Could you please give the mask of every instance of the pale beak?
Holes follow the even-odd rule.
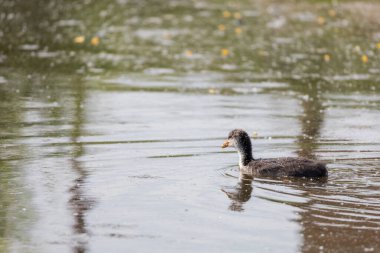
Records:
[[[225,148],[229,146],[230,146],[230,144],[229,140],[225,140],[221,147],[221,148]]]

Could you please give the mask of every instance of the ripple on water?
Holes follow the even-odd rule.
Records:
[[[147,69],[149,76],[140,82],[137,76],[129,79],[122,77],[102,84],[105,90],[89,89],[86,100],[71,107],[73,101],[70,97],[57,103],[26,101],[21,108],[28,112],[17,124],[7,121],[11,128],[21,127],[20,134],[11,131],[8,138],[1,139],[10,143],[8,153],[15,153],[17,143],[28,148],[29,152],[25,154],[28,183],[34,190],[34,201],[41,216],[30,234],[46,237],[49,241],[82,242],[79,238],[83,233],[90,237],[83,241],[99,251],[106,246],[115,247],[116,251],[127,248],[134,250],[154,244],[163,249],[170,244],[176,252],[187,246],[210,252],[219,252],[221,241],[228,252],[239,247],[244,251],[255,245],[258,251],[319,252],[321,245],[332,252],[355,250],[362,246],[377,249],[379,244],[375,239],[379,230],[380,204],[378,199],[379,179],[379,159],[380,155],[375,105],[378,97],[371,95],[364,104],[365,96],[343,95],[329,95],[328,110],[317,110],[318,115],[307,119],[310,108],[318,107],[318,96],[305,98],[304,94],[292,93],[271,93],[266,89],[289,88],[291,84],[279,82],[235,83],[221,82],[221,75],[187,76],[180,83],[181,77],[171,77],[167,70]],[[255,157],[296,156],[299,149],[311,147],[310,152],[318,158],[328,163],[330,175],[327,182],[288,179],[284,180],[262,178],[248,179],[239,177],[236,152],[220,150],[220,146],[229,131],[237,126],[258,134],[253,143]],[[209,88],[220,90],[228,87],[236,93],[210,93]],[[88,196],[94,197],[96,203],[86,207]],[[347,115],[358,116],[358,120],[346,119]],[[59,112],[69,110],[67,119]],[[136,89],[122,89],[132,83]],[[166,89],[148,90],[155,86]],[[244,92],[255,88],[259,92]],[[60,216],[54,215],[58,209]]]
[[[379,245],[373,237],[380,233],[380,203],[378,199],[379,176],[380,166],[378,157],[380,152],[377,145],[372,142],[357,142],[341,139],[338,144],[331,145],[335,140],[321,140],[319,144],[321,148],[316,150],[318,155],[328,159],[329,177],[327,181],[322,182],[306,180],[294,180],[290,179],[280,180],[272,180],[257,178],[243,182],[241,178],[239,184],[221,188],[234,203],[233,211],[246,212],[256,207],[249,202],[258,198],[264,201],[294,206],[298,215],[296,219],[300,223],[304,240],[303,247],[306,252],[313,252],[313,248],[320,248],[320,244],[330,249],[355,248],[361,248],[357,241],[362,239],[362,245],[375,250]],[[236,164],[219,169],[220,174],[228,178],[231,173],[233,177],[229,180],[236,180],[239,174]],[[341,246],[342,241],[347,246]],[[340,157],[335,159],[331,157]],[[336,242],[340,242],[339,246]]]

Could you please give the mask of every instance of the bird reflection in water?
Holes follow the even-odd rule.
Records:
[[[228,191],[222,188],[221,190],[226,194],[228,198],[232,201],[229,207],[230,211],[237,211],[239,212],[244,211],[244,206],[243,208],[244,203],[250,200],[253,188],[252,185],[253,177],[249,175],[245,175],[243,173],[240,177],[238,184],[236,185],[232,191]]]

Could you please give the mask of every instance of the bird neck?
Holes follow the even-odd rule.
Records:
[[[236,147],[239,154],[239,165],[241,166],[245,166],[250,162],[253,160],[254,160],[252,154],[252,148],[251,143],[249,139],[248,139],[246,140],[245,140],[238,145]]]

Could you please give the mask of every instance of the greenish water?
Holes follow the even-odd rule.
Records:
[[[168,252],[379,252],[380,208],[379,193],[380,179],[380,84],[380,4],[375,1],[184,1],[67,1],[0,1],[0,252]],[[230,130],[237,127],[246,129],[253,137],[254,157],[302,156],[319,159],[328,163],[329,177],[326,182],[239,178],[236,152],[220,150],[220,146]]]

